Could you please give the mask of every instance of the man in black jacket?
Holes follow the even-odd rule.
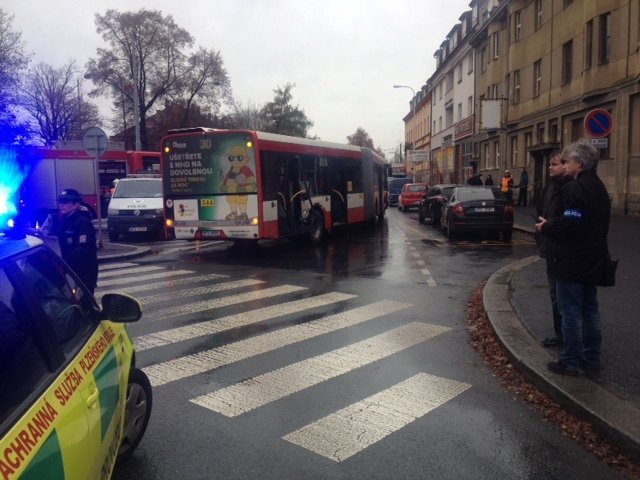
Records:
[[[548,220],[554,219],[562,214],[562,201],[561,197],[562,187],[574,179],[566,174],[560,150],[556,150],[550,154],[549,169],[550,181],[546,186],[542,194],[542,200],[537,209],[537,215]],[[549,347],[562,345],[563,339],[561,316],[557,303],[556,282],[555,276],[551,272],[552,256],[551,251],[551,240],[540,235],[539,242],[540,257],[545,258],[547,266],[547,275],[552,308],[553,320],[554,336],[548,337],[542,340],[542,346]]]
[[[596,172],[599,155],[597,150],[584,140],[568,145],[562,152],[566,174],[575,179],[562,189],[562,215],[552,219],[541,218],[535,229],[551,240],[551,272],[556,279],[558,306],[561,314],[564,346],[559,362],[549,362],[547,368],[556,373],[575,376],[579,375],[579,366],[589,373],[599,372],[601,362],[601,321],[597,299],[597,284],[602,278],[608,251],[607,239],[611,205],[607,190]]]
[[[82,198],[79,192],[73,189],[65,189],[58,198],[60,217],[57,233],[62,257],[78,276],[89,290],[93,293],[97,284],[98,268],[96,239],[94,228],[86,213],[81,210],[81,204]]]

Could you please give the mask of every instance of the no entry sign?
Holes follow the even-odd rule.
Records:
[[[584,120],[584,127],[587,133],[593,138],[604,138],[610,134],[612,127],[612,116],[607,110],[601,109],[595,109],[587,113]]]

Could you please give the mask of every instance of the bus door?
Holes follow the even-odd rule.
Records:
[[[278,219],[279,231],[284,234],[300,232],[303,228],[304,212],[308,213],[308,194],[306,189],[305,182],[302,177],[302,170],[301,159],[297,156],[285,158],[278,158],[277,163],[277,168],[279,180],[279,186],[277,194],[278,200]]]
[[[348,210],[347,199],[347,184],[343,167],[343,162],[338,159],[330,159],[332,169],[331,167],[330,183],[331,201],[332,225],[343,225],[347,223],[347,214]]]

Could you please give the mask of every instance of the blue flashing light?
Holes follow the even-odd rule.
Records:
[[[18,213],[15,201],[20,187],[23,181],[25,176],[17,161],[16,152],[12,149],[4,146],[0,146],[0,230],[4,230],[13,226],[14,220]]]

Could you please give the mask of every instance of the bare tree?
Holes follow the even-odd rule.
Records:
[[[347,137],[348,144],[353,145],[370,148],[375,151],[383,157],[385,157],[384,153],[380,147],[375,147],[373,140],[370,137],[367,131],[363,127],[358,127],[355,133]]]
[[[33,119],[37,126],[36,131],[46,145],[53,145],[58,140],[67,140],[71,138],[80,138],[83,132],[87,127],[100,124],[98,108],[94,105],[84,100],[81,88],[81,81],[74,61],[72,61],[63,67],[55,68],[44,63],[40,63],[31,68],[25,78],[21,89],[22,97],[22,106]]]
[[[30,56],[26,54],[20,33],[16,32],[12,29],[13,17],[7,14],[4,10],[0,9],[0,126],[0,143],[12,144],[17,142],[22,143],[28,140],[29,135],[28,126],[18,119],[16,112],[18,105],[18,90],[19,80],[23,71],[27,67]]]
[[[233,120],[236,128],[242,128],[251,130],[264,131],[266,128],[266,123],[260,111],[265,107],[256,105],[251,102],[244,104],[240,102],[234,102],[234,109]]]

